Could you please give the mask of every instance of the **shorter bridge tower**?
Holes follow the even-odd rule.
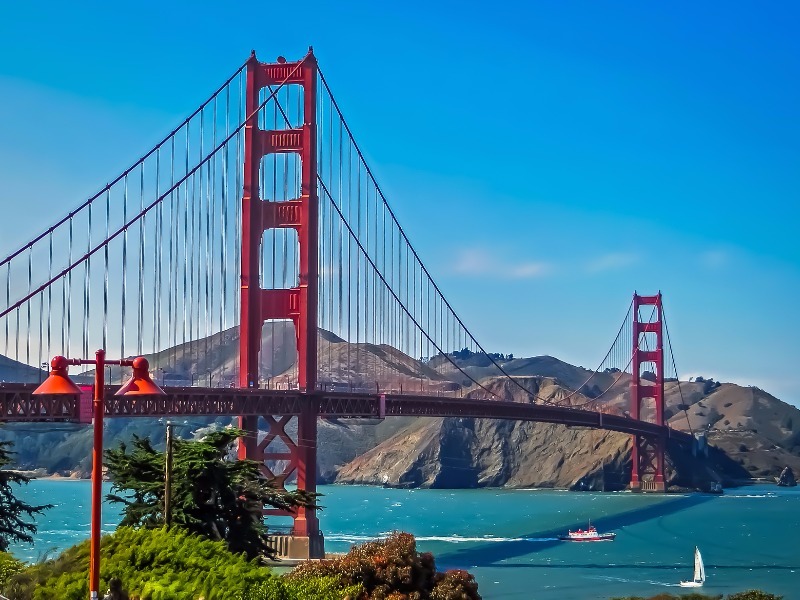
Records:
[[[660,292],[653,296],[641,296],[635,293],[633,299],[633,342],[631,390],[631,417],[639,421],[644,417],[660,426],[664,426],[664,365],[662,296]],[[665,492],[664,468],[666,439],[662,436],[654,437],[634,434],[632,453],[632,474],[629,488],[634,491]],[[640,312],[641,307],[653,307],[645,310],[646,320],[642,320]],[[644,415],[648,406],[652,404],[653,414]]]

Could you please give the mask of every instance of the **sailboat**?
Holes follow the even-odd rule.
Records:
[[[704,583],[706,578],[704,566],[699,549],[695,546],[694,561],[694,570],[693,579],[690,581],[680,581],[680,587],[701,587]]]

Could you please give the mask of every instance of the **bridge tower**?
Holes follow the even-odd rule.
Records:
[[[312,395],[316,389],[317,364],[318,237],[317,152],[316,111],[317,62],[310,48],[309,53],[299,62],[260,63],[253,52],[246,66],[246,115],[242,212],[240,359],[239,385],[243,388],[258,388],[260,352],[263,326],[266,320],[285,319],[293,321],[296,336],[299,391]],[[275,477],[281,485],[295,471],[299,490],[316,492],[317,424],[316,405],[311,397],[304,395],[302,407],[297,415],[297,437],[293,441],[284,428],[292,417],[285,416],[277,420],[271,415],[263,416],[270,430],[262,443],[257,443],[258,417],[240,417],[239,424],[248,434],[239,444],[239,457],[258,461],[267,475]],[[260,278],[262,241],[266,230],[291,227],[296,230],[299,247],[298,285],[287,289],[263,289]],[[303,86],[303,126],[269,131],[259,127],[257,111],[262,90],[283,84]],[[300,158],[301,194],[299,198],[279,202],[261,197],[266,192],[259,189],[261,162],[266,155],[279,153],[297,153]],[[280,543],[284,555],[299,558],[318,558],[324,556],[324,543],[315,510],[302,508],[292,515],[294,520],[293,537]],[[273,474],[263,462],[270,459],[288,461],[284,472]],[[288,452],[270,451],[269,445],[278,438],[287,446]]]
[[[652,403],[654,410],[653,423],[664,426],[664,373],[662,296],[660,292],[653,296],[641,296],[635,293],[633,299],[633,345],[631,391],[631,417],[637,420],[641,419],[644,405]],[[632,491],[665,492],[664,468],[665,446],[666,440],[662,437],[651,437],[640,435],[633,435],[631,488]],[[641,320],[640,311],[641,307],[653,307],[647,312],[653,316],[645,321]]]

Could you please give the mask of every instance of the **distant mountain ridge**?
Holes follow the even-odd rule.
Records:
[[[479,487],[484,486],[616,489],[626,486],[630,471],[630,435],[547,424],[468,419],[389,418],[379,424],[355,420],[320,420],[319,481],[416,487]],[[665,413],[671,427],[684,431],[705,431],[714,456],[706,462],[689,461],[673,448],[669,460],[669,476],[673,483],[696,488],[711,480],[731,482],[749,477],[776,477],[786,465],[800,473],[800,411],[759,389],[701,380],[690,382],[665,382]],[[474,355],[464,358],[451,358],[464,372],[503,399],[529,403],[530,392],[547,401],[573,405],[591,405],[602,391],[605,409],[623,413],[628,406],[630,374],[615,372],[596,373],[586,385],[592,372],[548,356],[502,359],[502,367],[513,379],[491,376],[497,373],[484,355]],[[419,385],[430,378],[432,388],[470,390],[468,378],[441,355],[423,363],[387,345],[349,344],[329,332],[320,331],[319,357],[333,375],[356,379],[378,371],[385,378],[379,385],[395,387]],[[156,379],[170,385],[211,384],[230,385],[238,370],[238,332],[235,327],[198,342],[183,344],[149,356]],[[0,435],[14,440],[21,468],[43,467],[50,472],[87,474],[91,440],[88,429],[70,425],[56,427],[8,424]],[[262,340],[261,380],[273,382],[292,379],[296,369],[294,333],[290,323],[266,324]],[[137,434],[162,444],[164,423],[142,419],[115,419],[108,422],[108,446]],[[192,419],[178,425],[178,434],[188,438],[197,428],[225,426],[231,419]],[[40,379],[42,371],[0,356],[0,373],[23,372],[30,382]],[[121,380],[121,372],[111,369],[111,381]]]

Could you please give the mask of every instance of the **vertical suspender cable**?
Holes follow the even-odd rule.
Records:
[[[234,261],[236,272],[241,275],[240,271],[241,267],[240,263],[241,229],[241,211],[242,199],[239,195],[243,187],[243,173],[241,156],[242,146],[242,132],[243,128],[239,127],[235,138],[236,142],[235,188],[236,194],[234,201],[234,242],[233,246],[234,250]],[[233,303],[234,303],[234,319],[238,322],[240,311],[240,291],[236,283],[239,279],[235,279]],[[243,121],[242,107],[243,95],[242,87],[243,83],[243,77],[240,73],[239,80],[238,109],[237,122],[240,125]],[[235,355],[235,373],[238,375],[240,367],[238,351]]]
[[[351,270],[352,266],[351,255],[351,249],[352,245],[351,236],[348,236],[347,255],[347,341],[348,345],[347,360],[346,366],[350,375],[350,381],[351,387],[353,382],[352,377],[351,358],[350,353],[352,344],[351,313],[351,289],[352,275]],[[347,181],[348,189],[348,199],[352,197],[352,146],[349,146],[348,153]],[[351,217],[351,206],[348,202],[348,221]],[[341,143],[341,120],[340,122],[340,145]]]
[[[188,204],[189,208],[190,224],[189,252],[190,250],[189,269],[189,327],[188,340],[191,345],[191,354],[194,358],[198,358],[199,350],[196,342],[196,336],[199,331],[199,309],[195,311],[195,305],[199,300],[195,291],[195,280],[200,278],[196,263],[199,254],[196,247],[199,243],[199,229],[197,223],[199,216],[197,195],[198,191],[197,178],[202,176],[202,168],[193,173],[188,182],[190,191]],[[200,130],[198,154],[202,157],[203,147],[203,111],[200,115]]]
[[[183,315],[183,325],[182,330],[183,344],[187,343],[187,333],[189,326],[189,320],[187,316],[190,312],[190,307],[188,306],[190,299],[190,291],[188,287],[189,251],[189,192],[190,180],[186,180],[183,185],[183,196],[184,200],[183,207],[183,273],[181,295],[176,297],[177,302],[178,298],[182,298],[181,304]],[[189,126],[187,123],[185,142],[185,164],[186,168],[185,173],[189,173],[189,153],[190,149]]]
[[[361,271],[360,251],[356,249],[356,290],[355,294],[356,310],[356,365],[357,373],[361,374],[360,355],[360,329],[361,321],[360,317],[361,307],[363,304],[360,293]],[[357,163],[356,185],[357,187],[356,197],[357,195],[356,218],[357,223],[356,230],[356,239],[361,240],[361,213],[362,209],[361,204],[361,164]]]
[[[31,302],[26,302],[26,312],[27,318],[25,340],[26,347],[25,354],[25,363],[30,365],[30,341],[31,319]],[[28,293],[30,294],[32,287],[32,257],[33,247],[30,245],[28,252]]]
[[[160,311],[161,293],[162,235],[163,201],[160,201],[155,213],[155,239],[153,249],[153,258],[154,268],[153,275],[154,279],[153,294],[153,308],[152,351],[159,359],[153,366],[162,369],[162,382],[164,378],[163,369],[160,358],[160,324],[162,316]],[[157,198],[160,197],[160,147],[156,153],[155,186],[155,194]]]
[[[125,359],[125,332],[126,310],[126,296],[127,274],[127,240],[128,234],[127,227],[123,233],[122,262],[122,275],[121,298],[121,330],[120,357]],[[123,194],[123,222],[127,224],[128,179],[127,174],[124,179]]]
[[[221,162],[219,156],[215,156],[212,161],[210,184],[211,205],[209,211],[211,221],[210,230],[210,235],[211,239],[209,260],[210,264],[208,268],[210,280],[209,285],[209,314],[207,317],[209,325],[209,334],[212,334],[214,330],[215,282],[216,275],[215,262],[215,247],[217,243],[216,225],[216,221],[218,217],[216,213],[216,198],[217,168],[213,165],[217,165]],[[217,133],[218,103],[215,97],[213,108],[212,148],[217,148]],[[223,215],[219,215],[221,223]]]
[[[201,274],[197,283],[197,296],[202,299],[202,309],[199,303],[197,309],[199,315],[202,311],[203,333],[203,344],[206,356],[208,355],[210,341],[209,336],[210,313],[209,294],[213,272],[211,271],[209,245],[211,238],[211,220],[210,209],[211,199],[210,182],[214,164],[212,160],[206,168],[200,170],[200,205],[205,208],[205,213],[199,213],[200,225],[196,231],[203,232],[203,219],[205,219],[205,237],[203,244],[205,251],[204,256],[198,256],[198,268],[197,272]],[[200,325],[198,321],[197,335],[200,335]],[[203,160],[203,152],[201,151],[199,160]],[[217,144],[211,146],[213,149]]]
[[[71,316],[72,272],[71,269],[67,275],[66,311],[66,357],[71,355]],[[69,231],[68,254],[69,263],[72,264],[73,242],[73,220],[70,216],[69,223]]]
[[[137,355],[141,355],[143,350],[142,337],[143,339],[144,319],[143,311],[144,305],[144,261],[146,226],[146,216],[142,216],[139,221],[138,226],[139,238],[138,271],[138,278],[137,319]],[[142,163],[140,169],[140,187],[139,191],[140,199],[139,211],[144,210],[144,163]]]
[[[10,305],[11,270],[11,263],[10,260],[7,264],[6,287],[6,306]],[[9,355],[9,320],[11,320],[7,317],[4,319],[5,333],[4,354]],[[51,245],[52,247],[52,240]]]
[[[102,335],[102,342],[101,347],[106,349],[107,345],[108,326],[108,301],[109,279],[109,246],[107,242],[104,247],[104,270],[103,293],[103,312]],[[107,190],[105,195],[106,199],[105,205],[106,209],[106,232],[105,239],[107,240],[110,234],[110,190]]]
[[[220,273],[220,282],[221,286],[219,330],[223,332],[227,323],[227,279],[226,270],[227,262],[229,215],[229,184],[228,175],[230,146],[226,146],[222,158],[222,180],[221,189],[222,195],[221,200],[222,204],[221,211],[222,217],[221,240]],[[230,86],[226,86],[225,115],[225,140],[230,136]],[[226,365],[223,361],[223,370]]]
[[[177,253],[179,233],[178,222],[178,217],[180,205],[180,190],[170,192],[170,210],[169,214],[170,222],[169,232],[168,273],[167,323],[169,328],[167,333],[168,343],[173,349],[172,354],[173,360],[169,367],[174,370],[176,366],[175,356],[177,343]],[[175,135],[171,139],[170,162],[170,189],[174,188],[175,180]]]
[[[82,352],[84,357],[89,356],[90,320],[89,321],[90,307],[91,283],[90,277],[91,275],[91,256],[88,256],[84,266],[84,278],[83,337]],[[87,225],[87,254],[90,252],[92,244],[92,217],[93,205],[88,206]]]
[[[329,302],[330,326],[331,332],[334,332],[333,322],[334,312],[333,285],[333,272],[340,269],[335,267],[333,262],[334,258],[333,253],[334,228],[333,221],[335,216],[333,211],[329,211],[331,216],[329,227],[329,233],[331,241],[329,245],[330,255],[328,264],[330,281]],[[330,178],[329,185],[333,186],[333,133],[332,129],[333,123],[332,107],[330,105],[330,96],[329,98],[328,125],[327,131],[328,139],[328,177]],[[329,370],[331,381],[333,381],[332,356],[333,337],[331,341],[328,346],[328,358]]]
[[[53,310],[52,301],[52,293],[53,285],[48,286],[48,295],[47,326],[47,343],[46,345],[47,353],[48,358],[52,352],[51,340],[52,320],[52,314]],[[53,263],[53,236],[51,231],[48,235],[48,280],[52,279]],[[7,319],[6,321],[6,332],[7,330]]]

